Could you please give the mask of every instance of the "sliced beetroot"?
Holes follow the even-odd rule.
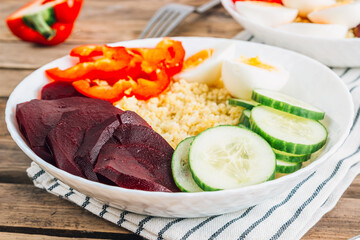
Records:
[[[151,128],[149,124],[141,117],[136,113],[132,111],[125,111],[120,115],[119,116],[119,120],[121,123],[122,124],[142,125],[143,126],[149,127]]]
[[[99,124],[92,127],[86,132],[82,142],[80,146],[75,155],[74,159],[80,168],[88,171],[82,172],[86,177],[90,179],[94,174],[92,169],[96,162],[99,152],[102,147],[112,136],[115,129],[119,127],[120,123],[116,116],[112,116]],[[88,168],[89,165],[92,168]]]
[[[93,109],[91,105],[86,108],[72,112],[64,113],[62,118],[54,128],[48,133],[47,142],[54,157],[56,164],[59,168],[78,176],[84,177],[85,174],[89,180],[98,181],[96,174],[92,171],[92,165],[77,165],[74,159],[75,155],[83,141],[85,133],[90,129],[111,117],[117,115],[117,111],[115,107],[111,108],[97,109]]]
[[[56,100],[40,100],[36,99],[23,103],[17,105],[16,112],[16,116],[20,131],[28,141],[31,149],[40,157],[46,161],[50,162],[52,161],[51,154],[45,143],[45,139],[50,130],[59,122],[64,113],[86,108],[90,108],[95,111],[107,108],[111,109],[118,114],[122,114],[122,110],[115,108],[111,103],[102,100],[79,97],[73,97],[69,98],[65,98]]]
[[[138,158],[134,157],[132,153],[128,150],[126,146],[121,145],[117,144],[105,144],[101,150],[94,171],[106,177],[119,186],[125,188],[142,190],[149,191],[160,191],[171,192],[171,190],[159,183],[157,177],[151,169],[155,168],[152,165],[150,170],[149,168],[149,161],[142,158]]]
[[[128,144],[122,146],[126,148],[126,150],[130,152],[132,156],[139,160],[142,165],[147,166],[147,169],[156,177],[156,182],[164,186],[171,191],[175,192],[180,191],[176,185],[173,179],[171,167],[171,157],[167,156],[162,152],[146,145],[138,144]]]
[[[114,133],[114,138],[118,140],[122,145],[131,144],[139,144],[146,145],[157,150],[164,153],[167,157],[171,158],[173,154],[174,150],[164,138],[159,134],[152,129],[144,126],[128,124],[121,124],[118,129]]]
[[[51,100],[64,98],[71,97],[77,97],[75,96],[82,97],[86,97],[80,93],[73,87],[71,83],[59,82],[51,82],[43,87],[41,91],[41,99],[46,100]]]

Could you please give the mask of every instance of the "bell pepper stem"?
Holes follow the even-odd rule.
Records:
[[[50,27],[52,24],[56,22],[54,10],[52,7],[43,10],[39,12],[23,16],[22,18],[26,25],[27,25],[36,31],[38,31],[45,39],[49,40],[55,36],[56,35],[56,31]]]

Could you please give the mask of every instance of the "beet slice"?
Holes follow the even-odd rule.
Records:
[[[94,108],[92,106],[85,109],[64,113],[62,118],[54,128],[48,133],[47,142],[51,151],[52,152],[57,166],[61,169],[78,176],[85,177],[84,173],[86,172],[88,180],[99,181],[96,175],[92,170],[92,165],[86,165],[86,164],[79,166],[74,159],[75,155],[83,141],[86,131],[101,123],[111,117],[116,116],[118,112],[115,107],[102,109]]]
[[[82,97],[86,97],[80,93],[73,87],[71,83],[59,82],[55,81],[57,82],[52,82],[44,86],[41,91],[41,99],[44,100],[51,100],[64,98],[69,97],[76,97],[74,96]]]
[[[63,114],[67,112],[75,111],[79,109],[90,108],[96,110],[107,109],[115,109],[117,114],[121,114],[123,111],[115,107],[110,103],[103,100],[78,97],[72,97],[70,98],[66,98],[55,100],[40,100],[36,99],[23,103],[17,105],[16,112],[16,117],[19,127],[19,128],[23,135],[27,140],[31,149],[40,157],[49,163],[53,163],[52,155],[51,154],[45,143],[45,139],[49,132],[60,120]]]
[[[80,168],[80,169],[84,170],[83,174],[88,178],[92,178],[93,174],[93,166],[95,165],[99,152],[102,147],[112,136],[115,129],[119,127],[120,123],[116,116],[112,116],[99,124],[94,126],[87,131],[84,138],[82,143],[76,153],[74,159],[77,164]],[[91,168],[87,167],[91,165]]]
[[[159,173],[154,171],[157,167],[155,163],[150,163],[150,161],[147,157],[143,158],[133,156],[134,153],[132,147],[116,144],[109,143],[104,145],[100,152],[94,171],[104,176],[121,187],[149,191],[161,191],[165,192],[178,191],[177,189],[170,189],[160,183],[156,175]],[[140,150],[139,156],[146,152],[146,150]],[[151,153],[151,155],[156,155],[156,153]],[[170,188],[173,188],[171,184]]]
[[[156,182],[164,186],[173,192],[178,192],[179,190],[174,181],[171,168],[171,162],[172,158],[166,155],[162,152],[146,145],[138,144],[129,144],[121,146],[125,147],[131,154],[131,155],[137,159],[140,159],[142,164],[147,167],[147,169],[156,177]]]
[[[151,126],[141,117],[136,113],[128,110],[129,111],[125,111],[120,115],[119,116],[119,120],[121,124],[125,124],[140,125],[151,128]]]
[[[168,158],[172,157],[174,150],[164,138],[159,134],[152,129],[144,126],[139,125],[125,124],[121,124],[118,129],[114,133],[114,138],[118,140],[122,145],[131,144],[139,144],[146,145],[157,150],[164,153]]]

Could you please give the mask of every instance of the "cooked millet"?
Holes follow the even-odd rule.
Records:
[[[230,124],[233,125],[238,124],[242,109],[239,107],[230,106],[227,100],[231,97],[229,93],[223,86],[211,87],[205,84],[193,82],[191,83],[184,80],[176,82],[172,82],[168,89],[157,97],[152,98],[147,101],[138,100],[134,97],[125,97],[114,105],[124,110],[131,110],[136,112],[142,117],[151,125],[153,129],[165,138],[169,142],[171,146],[175,148],[180,141],[190,136],[194,136],[208,128],[218,125]]]

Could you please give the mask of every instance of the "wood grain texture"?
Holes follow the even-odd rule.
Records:
[[[6,26],[5,19],[9,14],[25,4],[29,0],[0,0],[0,167],[0,239],[44,239],[55,240],[78,239],[140,239],[139,237],[96,216],[67,201],[56,197],[34,187],[28,178],[25,172],[31,161],[14,143],[6,129],[4,118],[5,107],[8,96],[20,81],[34,70],[55,59],[68,54],[71,48],[80,44],[95,43],[101,44],[127,40],[136,39],[151,17],[157,9],[166,4],[175,1],[169,0],[86,0],[72,35],[65,43],[52,47],[44,47],[21,41],[12,35]],[[346,239],[360,234],[360,176],[358,176],[332,211],[327,214],[305,235],[303,239]],[[203,15],[191,14],[170,36],[199,36],[233,38],[242,28],[226,12],[222,7],[218,7]],[[208,0],[181,0],[176,2],[198,6]]]

